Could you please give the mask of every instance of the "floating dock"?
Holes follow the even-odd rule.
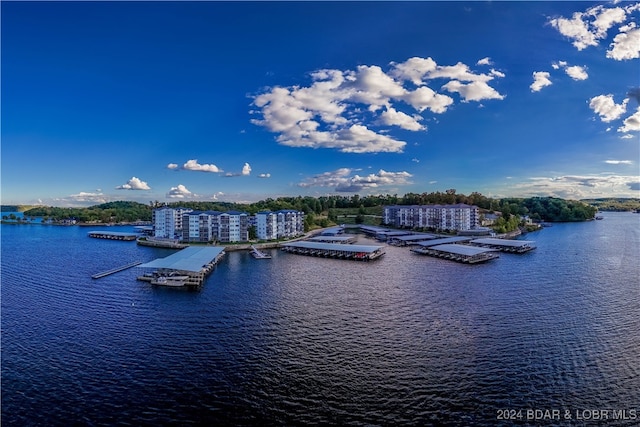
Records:
[[[477,239],[470,241],[471,245],[487,248],[495,249],[503,252],[514,253],[524,253],[536,248],[534,241],[520,240],[512,240],[493,238],[484,238],[480,239]]]
[[[498,258],[499,256],[493,249],[483,248],[465,245],[455,244],[443,244],[429,247],[422,246],[417,248],[411,249],[411,251],[419,254],[446,259],[462,263],[473,264],[485,262]]]
[[[114,240],[133,241],[138,238],[138,234],[132,233],[119,232],[99,231],[92,231],[88,232],[88,237],[96,238]]]
[[[97,279],[116,273],[133,267],[142,264],[142,261],[138,261],[136,262],[112,269],[101,273],[95,274],[91,276],[93,279]]]
[[[255,247],[252,244],[251,247],[251,254],[254,258],[259,259],[269,259],[273,258],[268,254],[259,250]]]
[[[154,269],[153,273],[147,273],[137,278],[139,280],[151,282],[152,284],[175,287],[197,287],[201,286],[207,276],[224,255],[224,247],[210,246],[203,247],[195,246],[190,246],[175,253],[167,257],[157,259],[138,266],[141,268]]]
[[[374,260],[384,255],[383,246],[357,245],[351,245],[304,241],[300,242],[287,243],[282,245],[282,250],[291,253],[320,257],[352,260],[367,261]]]

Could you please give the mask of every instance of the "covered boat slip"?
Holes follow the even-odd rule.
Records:
[[[282,250],[287,252],[311,256],[366,261],[377,259],[384,254],[384,246],[360,245],[352,245],[329,243],[302,241],[300,242],[287,243],[282,245]]]
[[[349,236],[324,235],[323,235],[319,236],[312,237],[307,239],[307,241],[315,242],[336,243],[344,244],[345,243],[354,243],[357,239],[357,237],[353,235]]]
[[[396,236],[391,237],[388,239],[388,243],[395,246],[403,246],[414,245],[418,243],[416,242],[435,239],[439,237],[438,235],[423,233],[415,234]]]
[[[428,247],[423,246],[412,249],[410,251],[420,254],[447,259],[463,263],[474,264],[488,261],[499,257],[493,249],[483,248],[466,245],[456,244],[442,244]]]
[[[88,232],[88,237],[96,238],[114,240],[133,241],[137,239],[138,235],[139,234],[122,232],[104,231],[92,231]]]
[[[460,236],[456,237],[441,238],[425,241],[420,241],[415,243],[418,245],[424,247],[428,247],[445,244],[460,243],[464,243],[468,242],[472,240],[472,238],[466,237],[461,237]]]
[[[470,243],[476,246],[500,250],[500,251],[512,253],[523,253],[532,250],[536,248],[534,241],[520,240],[511,240],[495,238],[483,238],[472,240]]]
[[[162,285],[167,282],[160,277],[174,278],[179,275],[183,286],[199,286],[203,283],[205,276],[210,273],[215,265],[224,254],[224,247],[208,247],[190,246],[175,253],[167,257],[157,259],[139,266],[141,268],[156,269],[154,273],[146,274],[137,279],[148,281],[154,284]],[[170,286],[176,286],[173,279]]]

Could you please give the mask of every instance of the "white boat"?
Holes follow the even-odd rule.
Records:
[[[265,253],[260,251],[252,245],[251,248],[251,253],[254,258],[259,259],[270,259],[272,258],[271,255]]]
[[[173,287],[180,287],[184,286],[189,278],[189,276],[160,276],[151,281],[151,284],[155,285]]]

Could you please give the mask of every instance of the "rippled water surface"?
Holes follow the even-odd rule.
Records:
[[[572,411],[592,409],[637,411],[638,420],[616,421],[617,425],[636,425],[640,417],[640,214],[605,213],[605,220],[573,224],[558,224],[526,237],[536,241],[538,249],[525,255],[502,254],[498,260],[482,265],[469,266],[414,254],[405,248],[388,247],[384,258],[370,263],[312,258],[271,250],[272,260],[255,260],[247,253],[229,252],[199,292],[157,288],[135,279],[142,271],[134,268],[94,281],[90,275],[135,261],[147,261],[174,252],[89,238],[82,227],[2,226],[2,425],[31,425],[294,424],[407,425],[495,425],[501,409],[560,409]],[[525,419],[503,423],[527,424]],[[361,244],[374,243],[360,236]]]

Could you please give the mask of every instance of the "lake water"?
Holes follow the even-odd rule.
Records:
[[[243,252],[228,253],[199,291],[157,288],[135,279],[142,271],[136,267],[95,281],[90,275],[122,265],[169,255],[171,250],[139,247],[135,243],[89,239],[85,227],[1,225],[2,343],[2,425],[294,425],[306,424],[391,425],[583,425],[598,411],[607,411],[607,423],[638,426],[640,414],[640,214],[606,212],[602,221],[554,225],[525,237],[536,241],[537,249],[524,255],[505,254],[490,263],[470,266],[411,253],[407,248],[387,247],[385,257],[371,263],[304,257],[271,249],[272,260],[257,260]],[[131,231],[130,227],[110,227],[111,231]],[[360,236],[361,245],[374,242]],[[535,420],[544,415],[545,410],[552,419]]]

